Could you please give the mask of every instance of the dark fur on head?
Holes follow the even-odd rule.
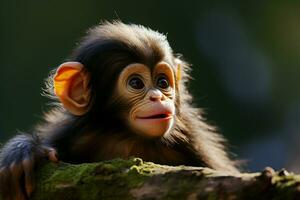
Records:
[[[88,113],[80,117],[73,116],[60,106],[54,109],[46,115],[46,123],[37,127],[37,133],[49,143],[57,148],[59,154],[63,160],[72,162],[93,161],[118,157],[139,156],[146,160],[152,161],[164,164],[204,165],[215,169],[232,172],[236,172],[235,164],[228,157],[223,144],[225,139],[216,133],[215,129],[206,123],[201,116],[201,110],[192,106],[192,97],[185,86],[189,79],[189,65],[173,53],[164,35],[144,27],[136,25],[127,25],[117,21],[112,23],[106,22],[90,30],[77,47],[69,59],[83,64],[90,77],[89,83],[91,94],[90,109]],[[149,140],[132,133],[123,120],[119,118],[118,113],[126,108],[126,106],[111,104],[111,100],[118,76],[124,67],[131,63],[141,63],[153,68],[159,61],[164,61],[171,65],[176,72],[179,60],[181,79],[176,85],[176,117],[175,124],[170,133],[158,140]],[[50,94],[53,90],[50,84],[49,90]],[[51,76],[48,82],[52,82]]]

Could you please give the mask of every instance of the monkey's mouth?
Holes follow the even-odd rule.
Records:
[[[143,117],[138,117],[136,118],[143,119],[168,119],[172,117],[172,115],[167,113],[163,113],[161,114],[157,114],[149,116]]]

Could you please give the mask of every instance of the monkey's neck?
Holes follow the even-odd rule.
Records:
[[[103,160],[107,160],[117,158],[122,158],[137,157],[141,158],[146,161],[154,162],[159,164],[178,165],[199,165],[199,163],[187,145],[180,144],[181,141],[177,141],[171,144],[168,144],[159,140],[151,140],[139,137],[135,137],[133,134],[123,133],[108,133],[102,134],[92,133],[88,133],[79,137],[75,142],[69,146],[73,147],[69,150],[71,155],[78,155],[78,158],[85,158],[82,162],[94,162]]]
[[[166,138],[153,140],[147,139],[133,133],[120,129],[112,131],[101,130],[101,127],[94,128],[84,127],[84,123],[78,123],[81,121],[69,115],[65,115],[64,120],[58,122],[56,118],[52,117],[53,121],[49,121],[43,126],[39,127],[38,131],[45,135],[49,143],[55,145],[54,147],[58,150],[59,157],[62,161],[74,163],[91,162],[120,158],[139,157],[146,161],[150,161],[161,164],[176,165],[201,165],[188,141],[184,141],[180,136],[182,133],[176,133],[174,127],[170,134],[175,137],[169,137],[170,140],[166,142]]]

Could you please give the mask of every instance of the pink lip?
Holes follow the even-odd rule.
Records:
[[[151,111],[146,115],[136,116],[136,119],[140,120],[155,121],[162,121],[171,119],[173,116],[172,112],[168,111],[170,110],[164,109],[155,109]]]
[[[159,102],[155,103],[153,103],[151,107],[146,107],[140,111],[136,116],[135,114],[135,119],[140,120],[142,120],[146,122],[148,121],[151,122],[155,122],[169,120],[173,118],[173,114],[174,112],[172,107],[165,105],[164,105]]]
[[[170,113],[156,113],[158,114],[154,114],[147,116],[137,116],[138,119],[150,120],[157,119],[168,119],[172,118],[172,114]]]

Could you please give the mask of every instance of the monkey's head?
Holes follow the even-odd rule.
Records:
[[[184,87],[180,80],[181,76],[185,74],[181,60],[174,55],[164,35],[141,26],[135,25],[127,25],[120,22],[116,22],[110,23],[106,22],[90,30],[80,43],[71,56],[70,61],[62,64],[57,70],[53,78],[54,82],[54,90],[56,95],[66,110],[73,115],[79,118],[88,118],[97,126],[115,126],[116,129],[121,128],[128,130],[136,134],[151,138],[159,138],[167,135],[174,126],[177,120],[179,113],[180,101],[179,92],[180,85]]]

